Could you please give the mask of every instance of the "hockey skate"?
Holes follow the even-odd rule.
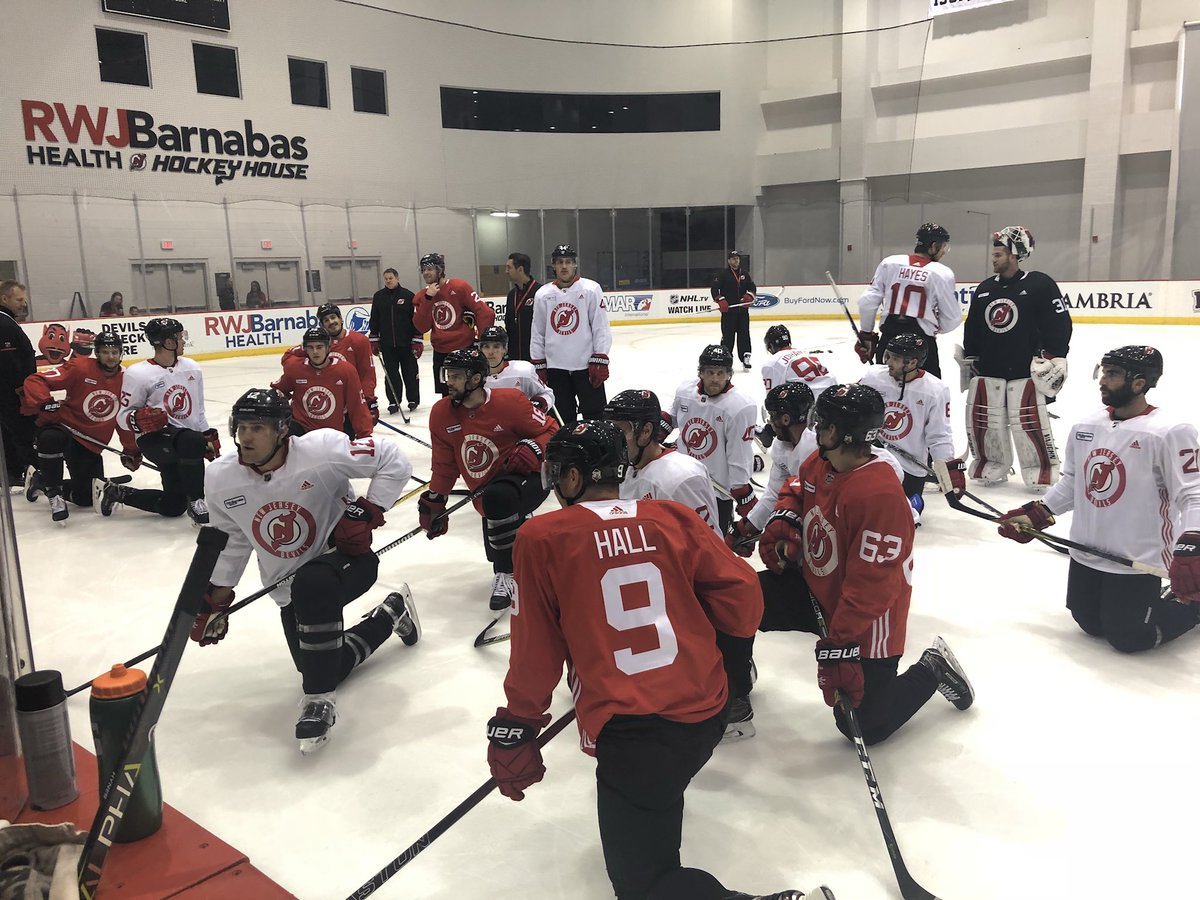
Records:
[[[721,743],[729,743],[753,737],[757,733],[753,721],[753,710],[748,697],[739,697],[732,700],[729,705],[727,722]]]
[[[204,499],[198,499],[194,500],[189,500],[187,504],[187,512],[193,523],[197,527],[209,524],[209,515],[206,503]]]
[[[937,690],[959,710],[967,710],[972,704],[975,697],[973,688],[958,661],[942,637],[937,636],[931,647],[925,650],[918,662],[932,670],[938,679]]]
[[[295,735],[299,742],[299,748],[302,755],[310,755],[328,741],[330,731],[336,720],[335,697],[333,693],[323,694],[305,695],[301,703],[301,714],[296,724]]]
[[[500,611],[509,609],[517,593],[517,587],[513,574],[500,572],[494,575],[489,604],[490,609],[494,611]]]
[[[369,613],[368,616],[387,615],[393,624],[393,631],[407,647],[414,645],[419,641],[421,634],[420,623],[410,589],[407,584],[402,584],[400,591],[389,593],[382,603]]]
[[[758,897],[752,900],[802,900],[807,897],[811,900],[836,900],[832,891],[827,887],[822,885],[806,893],[798,890],[788,890]]]
[[[52,521],[64,527],[69,516],[69,510],[67,506],[61,487],[48,489],[46,493],[50,508]]]
[[[742,361],[744,370],[751,370],[751,354],[748,352],[742,355]]]
[[[127,489],[113,481],[109,480],[95,479],[93,483],[93,505],[100,515],[107,517],[111,516],[115,507],[124,503]]]
[[[25,478],[25,496],[28,502],[36,502],[40,495],[45,492],[44,481],[42,473],[31,465],[27,467]]]

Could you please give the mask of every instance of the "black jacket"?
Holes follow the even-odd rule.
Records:
[[[542,284],[534,278],[523,287],[514,286],[508,293],[504,322],[508,337],[508,359],[530,361],[530,346],[532,330],[533,308],[533,299]]]
[[[736,273],[728,266],[715,277],[711,291],[713,300],[723,299],[731,306],[745,302],[742,298],[748,291],[753,299],[757,291],[755,283],[745,271],[740,268]]]
[[[1038,271],[1018,271],[1014,277],[1006,280],[996,274],[977,285],[964,326],[964,355],[978,357],[976,365],[980,376],[1011,380],[1029,377],[1031,360],[1044,352],[1054,357],[1067,357],[1073,327],[1070,314],[1062,300],[1062,293],[1052,278]]]
[[[413,301],[415,294],[399,284],[395,289],[383,288],[373,295],[369,326],[369,335],[371,339],[378,339],[382,346],[395,347],[406,346],[417,337],[413,324]]]
[[[23,386],[25,378],[36,371],[35,356],[31,342],[8,309],[0,308],[0,396],[0,406],[16,409],[19,404],[17,390]]]

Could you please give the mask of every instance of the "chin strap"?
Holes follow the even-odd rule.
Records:
[[[251,469],[258,475],[265,477],[271,473],[264,473],[261,467],[270,464],[279,453],[281,449],[285,452],[285,457],[288,444],[288,436],[285,435],[278,441],[274,450],[270,456],[260,464],[251,464],[246,462],[242,457],[242,453],[241,446],[235,442],[235,446],[237,447],[239,463],[244,466]]]

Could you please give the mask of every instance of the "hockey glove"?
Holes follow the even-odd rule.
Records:
[[[858,339],[854,347],[855,352],[862,363],[869,364],[872,360],[875,354],[876,348],[880,339],[880,335],[873,331],[860,330],[858,333]]]
[[[476,327],[476,317],[474,312],[470,310],[463,310],[463,320],[466,325],[474,331]]]
[[[202,433],[206,441],[205,460],[211,462],[220,456],[220,437],[218,431],[213,427]]]
[[[195,617],[190,635],[191,639],[203,646],[217,643],[225,637],[228,631],[227,611],[235,597],[233,588],[215,586],[210,583],[204,595],[200,612]]]
[[[738,555],[747,559],[752,556],[754,545],[762,534],[748,519],[743,518],[734,522],[725,536],[725,543]]]
[[[378,425],[380,417],[378,400],[374,399],[370,399],[366,404],[373,425]]]
[[[535,372],[542,385],[547,385],[547,364],[545,359],[535,359],[530,361],[535,368]]]
[[[379,506],[364,497],[359,497],[355,502],[348,506],[333,531],[333,539],[336,550],[349,556],[360,556],[369,553],[371,549],[372,531],[385,523],[383,511]]]
[[[1037,391],[1046,397],[1055,397],[1061,390],[1067,376],[1068,366],[1066,358],[1045,355],[1032,358],[1030,369],[1031,379]]]
[[[720,313],[724,313],[728,312],[730,307],[728,302],[723,298],[717,298],[716,302],[718,306]]]
[[[1017,509],[1008,511],[999,518],[1000,526],[997,531],[1001,536],[1023,544],[1028,543],[1034,539],[1033,535],[1019,529],[1019,525],[1028,525],[1034,529],[1040,531],[1054,524],[1055,518],[1048,508],[1040,501],[1032,501]]]
[[[754,495],[752,487],[748,483],[731,488],[730,493],[736,504],[735,510],[738,515],[744,517],[757,505],[757,499]]]
[[[410,344],[412,354],[415,359],[419,360],[424,352],[425,345],[423,340],[413,340]]]
[[[448,517],[446,513],[447,496],[431,491],[425,491],[418,498],[419,525],[427,531],[427,538],[431,540],[445,534],[448,529]]]
[[[602,353],[593,353],[589,359],[588,364],[588,376],[590,385],[594,388],[598,388],[609,378],[609,359],[607,355]]]
[[[1171,588],[1180,599],[1187,602],[1200,602],[1200,532],[1191,531],[1180,535],[1173,548],[1173,555],[1169,570]]]
[[[141,452],[122,452],[119,457],[121,465],[129,471],[134,472],[141,468],[143,458]]]
[[[966,479],[965,475],[966,465],[963,459],[952,459],[948,460],[933,460],[933,470],[943,494],[948,495],[952,493],[960,497],[966,491]]]
[[[379,338],[375,336],[369,336],[371,352],[374,356],[379,356],[381,352],[381,346]]]
[[[535,440],[527,438],[520,441],[511,448],[501,462],[500,468],[501,474],[529,475],[540,471],[542,462],[542,450]]]
[[[971,380],[979,375],[977,367],[978,356],[966,356],[964,349],[961,345],[955,345],[954,358],[960,368],[960,392],[969,390]]]
[[[62,418],[61,413],[62,404],[57,401],[51,400],[44,403],[40,406],[36,416],[35,425],[39,427],[60,423]]]
[[[803,541],[803,530],[801,517],[795,510],[783,509],[774,512],[760,535],[759,550],[760,558],[773,573],[781,574],[791,560],[799,563],[802,555]]]
[[[539,731],[550,719],[546,715],[539,720],[527,719],[513,715],[506,707],[499,707],[487,726],[489,745],[487,756],[489,767],[501,793],[514,801],[522,800],[526,789],[542,780],[545,772],[541,751],[535,740]]]
[[[860,647],[856,642],[840,646],[826,638],[821,638],[816,642],[817,680],[827,706],[835,707],[839,692],[845,692],[852,706],[856,708],[861,704],[864,693],[864,678],[860,658]]]
[[[168,418],[166,412],[158,407],[148,406],[137,409],[130,418],[131,429],[137,434],[153,434],[161,431],[168,425]]]
[[[674,427],[670,414],[664,411],[660,411],[658,427],[654,438],[661,443],[665,443]]]

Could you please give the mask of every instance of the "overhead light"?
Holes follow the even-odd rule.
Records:
[[[489,213],[491,217],[506,218],[517,218],[520,216],[519,212],[512,210],[494,210]]]

